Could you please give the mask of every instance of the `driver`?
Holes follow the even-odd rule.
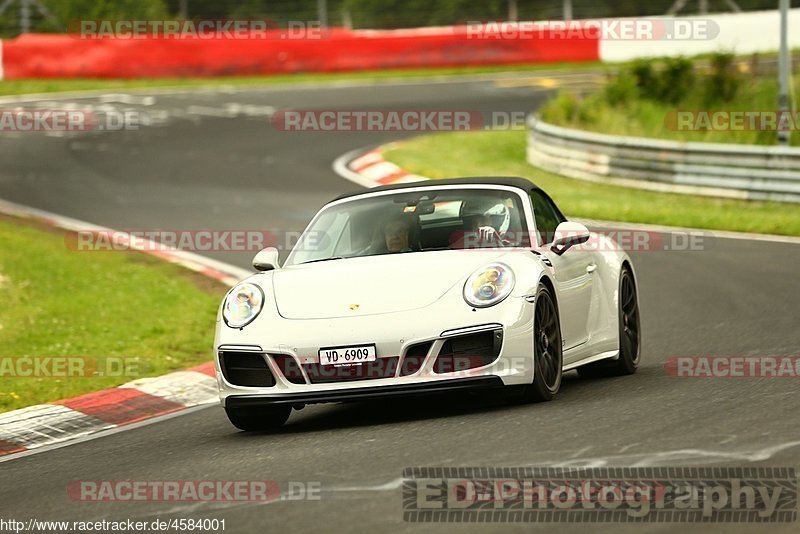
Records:
[[[397,217],[389,220],[384,226],[383,231],[386,248],[389,253],[407,252],[412,250],[410,246],[410,242],[411,226],[410,221],[406,218]]]
[[[419,246],[415,246],[415,226],[413,218],[403,214],[392,216],[376,227],[373,234],[372,242],[360,255],[368,255],[407,252],[419,250]]]

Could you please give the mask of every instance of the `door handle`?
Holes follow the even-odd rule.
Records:
[[[593,273],[596,270],[597,266],[597,265],[593,263],[588,266],[587,265],[586,272],[589,274]]]

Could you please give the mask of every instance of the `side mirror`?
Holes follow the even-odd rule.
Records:
[[[279,253],[277,249],[273,247],[268,247],[258,252],[254,258],[252,264],[257,271],[268,271],[280,268],[279,261]]]
[[[559,224],[555,232],[555,237],[551,249],[555,254],[562,255],[571,247],[577,245],[582,244],[588,241],[590,237],[590,233],[585,225],[575,222],[566,221]]]

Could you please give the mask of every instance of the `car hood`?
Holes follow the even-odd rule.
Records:
[[[275,300],[279,314],[286,319],[320,319],[382,314],[423,308],[433,303],[456,285],[461,286],[469,275],[482,266],[503,256],[507,251],[434,251],[341,259],[288,267],[274,272],[272,280]]]

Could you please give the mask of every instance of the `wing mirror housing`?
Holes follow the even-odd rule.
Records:
[[[585,243],[590,239],[590,232],[586,226],[576,222],[566,221],[559,224],[555,232],[555,237],[550,249],[558,255],[562,255],[571,247]]]
[[[279,251],[273,247],[268,247],[258,252],[255,256],[252,263],[253,267],[258,271],[262,271],[262,272],[279,269],[280,268],[279,259]]]

